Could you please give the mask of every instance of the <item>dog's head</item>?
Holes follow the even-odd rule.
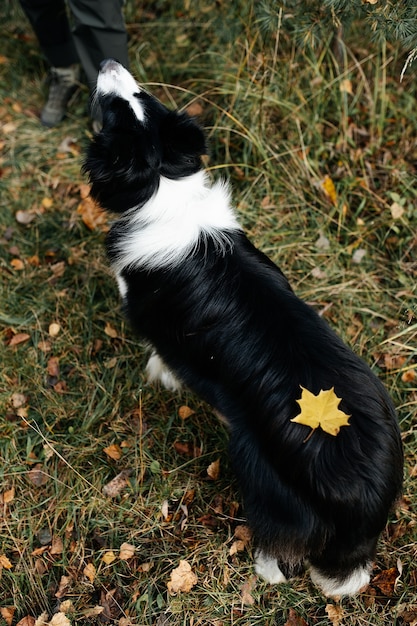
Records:
[[[95,136],[89,148],[83,168],[89,175],[92,186],[91,193],[104,208],[118,212],[144,204],[157,190],[161,175],[174,180],[196,173],[201,167],[201,156],[206,153],[205,136],[199,125],[185,113],[170,110],[139,86],[129,72],[116,61],[110,59],[102,62],[97,83],[97,99],[102,111],[103,125],[101,132]]]

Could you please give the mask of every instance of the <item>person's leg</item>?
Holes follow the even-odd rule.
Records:
[[[71,33],[66,11],[65,0],[20,0],[20,3],[34,31],[40,46],[50,66],[55,67],[68,67],[79,62],[77,53]]]
[[[66,6],[64,0],[20,0],[21,5],[37,37],[40,46],[50,66],[50,87],[47,101],[41,113],[41,120],[44,125],[51,127],[59,123],[64,117],[68,100],[78,84],[79,78],[78,56],[71,33],[66,11]]]
[[[122,8],[124,0],[108,0],[104,2],[100,0],[69,0],[69,6],[74,18],[73,33],[74,42],[83,68],[85,72],[90,90],[94,90],[101,61],[107,58],[114,58],[126,67],[128,66],[127,35]]]

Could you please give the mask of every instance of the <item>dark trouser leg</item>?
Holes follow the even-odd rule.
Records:
[[[74,42],[82,65],[85,72],[90,90],[94,89],[100,64],[103,59],[111,57],[128,67],[127,36],[122,9],[123,0],[69,0],[70,9],[74,19],[73,34]]]
[[[68,67],[79,62],[77,52],[73,41],[67,16],[65,3],[64,0],[20,0],[21,5],[26,15],[30,22],[39,42],[41,48],[49,64],[53,67]]]

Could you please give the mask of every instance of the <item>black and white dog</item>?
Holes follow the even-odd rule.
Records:
[[[211,185],[200,160],[206,151],[205,136],[198,123],[184,113],[169,110],[137,84],[129,72],[114,60],[103,61],[97,83],[97,96],[103,112],[103,128],[90,145],[84,168],[90,178],[92,196],[106,209],[119,215],[108,236],[107,249],[127,315],[135,331],[155,348],[147,367],[149,377],[174,390],[184,383],[208,402],[226,421],[230,430],[230,451],[243,496],[245,511],[256,541],[256,572],[272,583],[281,583],[308,565],[314,582],[329,596],[352,595],[368,584],[377,541],[402,485],[402,448],[395,410],[382,385],[368,367],[336,335],[316,312],[294,294],[287,280],[276,265],[250,243],[240,227],[231,204],[229,187],[222,181]],[[314,394],[333,388],[341,400],[340,407],[351,419],[335,437],[318,428],[309,438],[310,428],[291,421],[298,413],[302,386]]]

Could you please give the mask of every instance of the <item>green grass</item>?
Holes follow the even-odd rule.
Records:
[[[30,28],[12,3],[4,2],[0,11],[3,28],[0,93],[0,262],[1,266],[0,493],[8,502],[1,504],[0,551],[12,564],[0,573],[0,607],[15,606],[14,624],[26,615],[52,614],[64,598],[72,600],[71,624],[106,623],[106,618],[87,613],[97,605],[111,613],[107,623],[148,625],[282,625],[292,609],[309,625],[329,624],[325,601],[306,576],[277,590],[253,579],[251,546],[230,557],[235,527],[245,522],[238,491],[227,457],[227,434],[208,408],[189,392],[175,395],[148,385],[143,374],[146,352],[127,327],[120,312],[117,291],[104,257],[102,231],[86,229],[79,213],[82,154],[90,135],[85,89],[74,96],[66,121],[56,129],[42,129],[37,118],[45,96],[44,65]],[[132,71],[166,103],[181,108],[197,102],[212,145],[208,167],[213,176],[231,178],[239,216],[253,241],[279,263],[299,294],[312,304],[384,381],[398,408],[406,454],[404,497],[381,540],[374,573],[398,566],[402,571],[394,591],[384,596],[375,584],[358,598],[342,601],[343,625],[406,625],[417,603],[415,555],[416,537],[415,493],[417,380],[415,376],[417,335],[416,262],[417,193],[415,188],[417,115],[415,83],[411,69],[401,85],[398,79],[404,59],[395,50],[373,48],[360,31],[349,39],[344,67],[338,67],[326,42],[315,53],[297,48],[282,26],[278,40],[259,33],[251,2],[193,4],[177,0],[172,3],[128,3]],[[172,597],[166,592],[170,574],[182,558],[190,561],[199,583],[188,593]],[[128,475],[126,487],[114,499],[103,495],[103,487],[124,469]],[[127,561],[117,558],[124,541],[137,547],[135,556]],[[242,604],[242,585],[252,581],[253,605]],[[321,184],[326,175],[333,181],[337,195],[331,202]],[[70,576],[70,589],[62,599],[55,597],[62,576]],[[17,211],[34,211],[34,219],[26,226],[15,220]],[[206,467],[220,458],[218,480],[209,480]],[[120,446],[120,459],[111,459],[103,450],[114,443]],[[59,145],[67,137],[73,138],[73,152],[60,153]],[[16,333],[28,333],[28,340],[14,347],[8,345]],[[182,405],[195,411],[185,421],[178,413]],[[89,562],[96,568],[92,581],[83,572]],[[62,539],[62,549],[53,554],[52,537]],[[399,218],[391,215],[394,202],[405,210]],[[51,356],[58,359],[59,371],[51,374]],[[117,557],[109,564],[102,559],[111,549]],[[59,323],[59,334],[50,336],[50,323]],[[357,250],[367,251],[359,264],[353,260]],[[317,245],[320,235],[328,240],[328,247]],[[349,79],[353,93],[343,90]],[[105,601],[111,591],[115,602]]]

